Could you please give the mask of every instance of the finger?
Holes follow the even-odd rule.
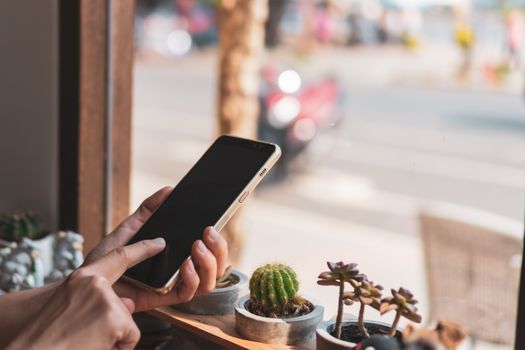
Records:
[[[123,304],[129,312],[131,315],[135,310],[135,302],[130,298],[124,297],[120,297],[120,299]]]
[[[145,200],[135,212],[127,218],[111,233],[106,236],[88,255],[85,260],[84,265],[88,265],[104,256],[112,250],[118,247],[124,246],[137,232],[151,215],[169,195],[173,188],[168,186],[159,190]]]
[[[125,245],[134,235],[166,199],[174,188],[167,186],[162,188],[146,199],[142,203],[137,210],[120,224],[107,238],[111,239],[115,247]]]
[[[176,299],[171,303],[179,303],[186,302],[192,299],[196,293],[200,283],[200,279],[198,275],[192,260],[186,260],[182,266],[180,270],[181,276],[181,283],[176,287],[175,291]],[[166,297],[158,300],[161,305],[164,301],[169,301],[169,293]]]
[[[142,261],[159,253],[164,249],[166,244],[164,238],[157,238],[152,240],[144,240],[127,246],[114,249],[98,260],[85,267],[89,272],[98,274],[106,278],[112,284],[118,280],[126,270]]]
[[[132,217],[138,220],[142,224],[151,216],[166,199],[172,191],[173,189],[170,185],[162,188],[146,199],[142,203],[136,211],[132,215]]]
[[[208,293],[214,289],[216,283],[217,269],[217,264],[214,255],[210,252],[206,246],[201,240],[197,240],[192,247],[192,252],[191,257],[197,271],[200,280],[200,284],[198,289],[198,293]]]
[[[203,240],[206,246],[211,252],[215,256],[217,268],[217,276],[219,277],[223,275],[225,271],[227,262],[228,253],[228,249],[226,240],[212,227],[207,227],[203,234]]]
[[[118,295],[134,298],[136,307],[135,312],[147,311],[157,307],[165,306],[182,303],[191,300],[197,291],[200,282],[199,277],[191,260],[187,260],[183,264],[180,269],[179,279],[174,288],[171,292],[165,295],[160,295],[156,293],[151,293],[147,291],[137,288],[133,285],[121,280],[114,285]]]
[[[134,349],[140,338],[140,332],[137,326],[134,322],[131,316],[127,326],[122,338],[118,340],[116,345],[117,349],[122,350],[130,350]]]

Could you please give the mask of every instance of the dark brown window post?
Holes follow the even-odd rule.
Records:
[[[59,102],[60,116],[59,227],[74,229],[85,236],[85,252],[89,251],[113,227],[129,213],[129,200],[131,135],[131,111],[134,2],[125,0],[59,0],[60,85]]]

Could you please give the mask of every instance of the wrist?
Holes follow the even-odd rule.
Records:
[[[60,281],[54,282],[39,288],[17,292],[9,293],[0,297],[0,308],[3,311],[0,320],[0,327],[1,333],[7,335],[4,337],[0,337],[0,349],[11,343],[15,339],[17,339],[21,332],[28,327],[36,316],[55,292],[57,288],[64,281]],[[15,349],[20,347],[13,342],[9,347]]]

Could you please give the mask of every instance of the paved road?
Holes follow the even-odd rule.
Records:
[[[316,168],[322,168],[331,170],[338,187],[344,182],[356,185],[356,192],[366,189],[376,205],[363,208],[359,208],[359,200],[367,198],[357,196],[356,201],[347,196],[348,205],[356,210],[356,217],[372,225],[378,220],[372,215],[366,215],[365,211],[374,211],[394,217],[400,214],[409,214],[416,202],[435,201],[451,202],[478,208],[519,220],[523,220],[525,203],[525,103],[517,96],[495,95],[410,89],[395,87],[368,88],[350,90],[346,119],[339,131],[329,131],[312,149],[312,162]],[[337,188],[331,188],[334,194],[338,193]],[[327,188],[335,184],[324,183]],[[324,191],[319,191],[322,200]]]
[[[338,129],[324,131],[312,146],[307,156],[289,180],[277,186],[269,186],[259,194],[263,199],[346,219],[375,227],[388,228],[399,233],[415,233],[413,218],[420,205],[430,201],[452,202],[485,210],[518,220],[523,220],[525,209],[525,101],[517,94],[509,94],[408,87],[385,84],[372,86],[353,81],[348,91],[344,121]],[[212,138],[214,131],[214,91],[215,83],[213,55],[207,54],[174,63],[152,64],[139,63],[136,68],[135,83],[135,147],[134,170],[139,173],[152,173],[172,179],[182,175]]]

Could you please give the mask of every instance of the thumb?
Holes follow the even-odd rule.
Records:
[[[135,310],[135,303],[132,299],[124,297],[120,297],[120,299],[123,304],[130,313],[131,315]]]
[[[158,238],[151,240],[143,240],[127,246],[115,248],[104,256],[93,263],[89,264],[86,268],[95,273],[107,278],[110,283],[113,284],[122,276],[127,269],[159,253],[165,248],[166,244],[164,238]]]

